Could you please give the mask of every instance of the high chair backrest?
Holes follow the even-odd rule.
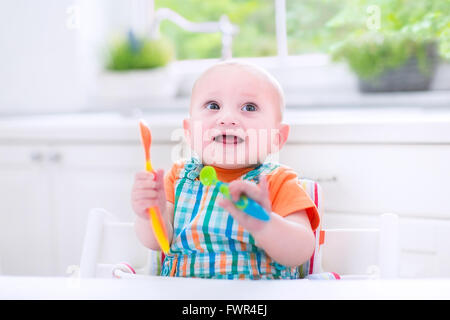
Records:
[[[338,273],[343,278],[351,279],[364,278],[394,278],[398,276],[399,242],[398,215],[386,213],[379,216],[379,226],[376,228],[324,229],[324,243],[322,249],[322,266],[325,271],[332,271]]]
[[[312,274],[319,273],[323,272],[321,260],[322,250],[322,246],[324,238],[322,227],[323,208],[322,203],[322,191],[320,185],[316,182],[312,180],[308,179],[300,179],[299,182],[302,187],[312,200],[314,203],[319,213],[320,218],[320,222],[318,227],[314,232],[315,238],[316,240],[314,252],[310,259],[300,267],[301,275],[303,277]]]
[[[320,216],[320,225],[314,232],[316,239],[315,249],[311,258],[301,266],[300,271],[304,270],[302,276],[311,279],[340,279],[373,278],[377,277],[384,278],[394,278],[398,276],[399,252],[399,242],[398,215],[387,213],[379,216],[379,226],[375,228],[327,229],[323,229],[323,206],[322,189],[317,182],[307,179],[301,179],[300,184],[313,201],[317,208]]]
[[[112,214],[101,208],[95,208],[90,211],[84,241],[80,264],[80,277],[112,277],[114,269],[119,265],[127,266],[131,269],[133,273],[143,274],[147,274],[149,269],[149,250],[142,245],[139,241],[134,230],[133,223],[129,222],[119,222]]]

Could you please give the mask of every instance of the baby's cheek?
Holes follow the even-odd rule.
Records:
[[[248,134],[248,154],[259,159],[257,160],[264,160],[267,155],[273,152],[279,151],[276,143],[277,131],[274,129],[259,129],[256,134],[252,133]]]

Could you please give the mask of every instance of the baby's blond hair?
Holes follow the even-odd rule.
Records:
[[[240,61],[234,60],[227,60],[219,62],[211,66],[201,73],[194,83],[192,89],[193,93],[195,88],[198,82],[204,75],[213,70],[219,67],[230,66],[240,67],[255,73],[263,77],[273,86],[277,93],[279,97],[279,106],[281,117],[282,119],[283,115],[285,106],[285,101],[284,92],[280,84],[275,77],[268,72],[268,71],[261,67],[251,63]]]

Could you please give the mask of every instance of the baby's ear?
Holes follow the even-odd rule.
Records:
[[[290,130],[290,126],[287,124],[281,123],[278,130],[278,134],[277,132],[275,143],[279,151],[280,150],[281,150],[288,138]]]
[[[188,119],[184,119],[183,122],[184,136],[185,134],[186,142],[190,145],[191,145],[190,124],[190,120]]]

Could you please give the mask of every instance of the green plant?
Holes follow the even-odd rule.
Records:
[[[174,50],[171,42],[164,38],[157,39],[137,38],[130,32],[127,37],[122,37],[114,40],[110,45],[106,67],[108,70],[115,71],[121,71],[141,69],[148,69],[160,67],[167,65],[174,58]]]
[[[409,37],[396,36],[384,37],[380,38],[375,35],[371,35],[356,41],[349,41],[335,47],[332,56],[335,61],[346,61],[351,69],[361,78],[372,78],[382,74],[385,70],[394,68],[403,64],[409,59],[413,57],[417,58],[418,68],[423,74],[429,74],[431,70],[431,65],[427,53],[435,43],[428,41],[418,41]]]
[[[388,68],[393,68],[404,64],[408,59],[415,57],[418,62],[419,70],[423,73],[430,72],[427,55],[430,45],[436,44],[438,52],[441,57],[450,59],[450,0],[348,0],[345,7],[327,23],[327,27],[337,32],[343,28],[352,29],[345,38],[332,44],[329,49],[334,61],[346,61],[352,70],[362,78],[370,78],[378,75]],[[376,19],[378,24],[369,25],[369,19]],[[378,16],[372,17],[369,12]],[[369,7],[376,11],[368,11]]]

